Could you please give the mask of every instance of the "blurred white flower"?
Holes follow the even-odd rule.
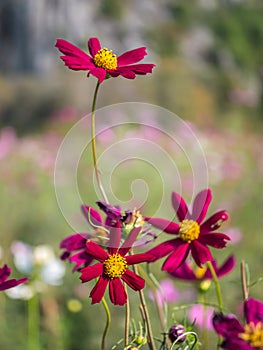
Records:
[[[32,298],[35,294],[35,290],[33,289],[31,285],[22,284],[7,290],[4,292],[12,299],[17,299],[28,300]]]

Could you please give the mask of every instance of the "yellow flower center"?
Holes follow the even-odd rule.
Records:
[[[196,239],[198,239],[200,232],[200,228],[199,224],[195,221],[186,219],[181,222],[179,231],[179,235],[181,239],[189,243],[192,241]]]
[[[245,332],[239,334],[239,337],[247,342],[253,347],[260,350],[263,350],[263,324],[262,322],[258,322],[256,325],[252,322],[248,323],[250,324],[245,325]]]
[[[107,70],[116,70],[117,66],[117,58],[116,54],[114,54],[113,55],[112,50],[108,50],[107,48],[103,48],[97,52],[93,59],[96,66]]]
[[[207,270],[207,268],[202,268],[204,267],[200,268],[202,267],[197,267],[194,272],[197,279],[202,279],[204,276]]]
[[[121,277],[125,272],[127,268],[128,264],[127,265],[127,260],[119,254],[117,253],[109,256],[109,258],[104,261],[104,272],[110,279]]]

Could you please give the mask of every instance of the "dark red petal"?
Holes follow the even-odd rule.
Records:
[[[81,251],[73,255],[69,258],[69,260],[71,263],[75,263],[75,265],[73,269],[73,272],[77,270],[82,266],[86,266],[90,265],[93,260],[93,258],[89,256],[86,252],[87,251]]]
[[[113,71],[108,71],[109,73],[110,74],[114,76],[114,74],[118,73],[122,75],[123,75],[124,72],[132,72],[139,75],[144,75],[148,73],[152,73],[152,71],[155,66],[154,64],[137,64],[133,65],[120,67],[117,67],[117,69]]]
[[[198,266],[201,267],[203,266],[200,266],[208,261],[212,261],[212,256],[210,251],[208,247],[196,240],[191,242],[191,251],[193,258]]]
[[[108,258],[108,256],[107,252],[103,250],[103,248],[96,243],[90,240],[86,242],[86,253],[93,258],[102,262]]]
[[[122,305],[126,304],[127,300],[127,295],[120,279],[119,278],[115,278],[109,281],[109,292],[110,298],[113,304],[122,306]]]
[[[152,262],[157,260],[172,252],[182,240],[179,238],[175,238],[177,239],[170,240],[162,243],[146,252],[148,254],[153,256]]]
[[[213,318],[212,322],[213,322],[214,329],[215,329],[217,333],[225,338],[232,337],[237,337],[239,333],[243,333],[244,332],[244,328],[240,323],[237,318],[233,315],[226,315],[226,316],[221,313],[216,313]]]
[[[91,68],[89,74],[90,76],[90,74],[98,78],[99,83],[102,83],[106,77],[106,70],[105,70],[102,68],[94,67],[96,68]]]
[[[190,247],[190,245],[186,242],[185,242],[178,238],[177,245],[174,249],[173,253],[167,258],[162,267],[162,271],[163,270],[168,272],[173,271],[183,264],[183,263],[186,259],[189,253]]]
[[[173,207],[177,214],[179,221],[182,221],[187,218],[188,211],[188,207],[185,201],[184,200],[178,193],[174,192],[172,194],[172,203]]]
[[[132,64],[140,61],[147,55],[146,51],[146,47],[142,47],[132,50],[128,51],[124,53],[117,58],[118,66],[119,67],[120,67]]]
[[[235,258],[232,254],[222,265],[220,268],[215,268],[216,273],[218,278],[222,277],[232,271],[235,266],[236,263]]]
[[[132,229],[119,250],[119,254],[120,254],[123,256],[125,256],[131,248],[133,245],[137,237],[141,230],[141,227],[136,227]]]
[[[210,232],[215,230],[219,228],[222,224],[222,223],[228,219],[228,215],[226,211],[224,210],[220,211],[219,211],[213,215],[202,224],[201,227],[202,232]]]
[[[101,48],[100,42],[99,42],[98,38],[90,38],[88,42],[88,46],[90,54],[91,54],[93,58],[96,54]]]
[[[178,224],[165,219],[159,218],[153,218],[145,217],[145,220],[155,227],[162,230],[167,233],[172,234],[178,234],[180,226]]]
[[[101,226],[103,223],[103,221],[100,215],[95,209],[91,207],[86,205],[82,205],[81,208],[84,215],[88,221],[91,225],[96,227],[97,226]]]
[[[92,304],[99,303],[101,300],[104,294],[109,281],[108,280],[105,276],[100,276],[99,280],[98,281],[92,290],[90,294],[90,296],[92,299]]]
[[[13,279],[11,279],[4,282],[0,282],[0,291],[6,290],[14,287],[26,282],[27,280],[28,282],[28,278],[24,278],[19,280]]]
[[[5,264],[1,269],[0,267],[0,283],[6,281],[10,275],[11,273],[11,268],[9,267]]]
[[[192,270],[187,262],[184,262],[182,265],[175,270],[173,271],[169,271],[169,273],[172,277],[184,280],[192,281],[196,281],[198,280],[193,270]]]
[[[201,234],[198,239],[198,243],[199,242],[203,244],[211,246],[218,249],[224,248],[226,245],[228,240],[230,240],[229,236],[226,235],[222,233],[207,233],[205,234]]]
[[[121,233],[122,233],[121,229],[121,225],[120,221],[117,221],[116,226],[117,227],[110,227],[110,235],[109,233],[110,238],[107,247],[109,254],[113,254],[117,253],[120,243],[121,237]]]
[[[99,263],[96,264],[91,266],[84,267],[84,268],[80,270],[81,274],[80,278],[83,283],[87,282],[102,275],[103,271],[103,264]]]
[[[240,338],[236,337],[237,338],[230,338],[222,342],[221,346],[223,349],[232,350],[254,350],[255,348],[250,346],[249,343],[248,343]]]
[[[61,249],[65,249],[68,252],[70,252],[84,248],[85,248],[87,239],[90,235],[86,233],[82,234],[77,234],[74,234],[65,238],[61,241],[60,246]]]
[[[123,275],[122,276],[122,280],[131,288],[136,291],[143,289],[145,285],[145,283],[144,279],[139,276],[133,272],[128,269],[127,269]]]
[[[146,251],[146,253],[131,255],[129,255],[125,257],[128,264],[129,265],[137,264],[139,263],[146,262],[150,262],[155,261],[155,257],[153,255],[149,254]]]
[[[192,212],[192,219],[196,221],[200,224],[203,220],[205,217],[208,210],[208,208],[212,199],[211,189],[206,189],[204,190],[199,192],[196,196],[194,200]]]
[[[262,301],[253,298],[249,298],[244,304],[244,312],[246,319],[247,323],[254,322],[252,323],[256,324],[259,322],[263,322],[263,305]]]

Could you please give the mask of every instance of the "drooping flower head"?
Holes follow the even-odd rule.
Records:
[[[161,269],[172,272],[183,264],[190,252],[194,260],[199,267],[208,261],[213,261],[212,256],[208,246],[216,248],[222,248],[226,246],[226,241],[230,239],[228,236],[222,233],[213,232],[220,227],[222,223],[228,219],[228,215],[224,210],[217,212],[208,219],[204,221],[209,205],[212,199],[211,189],[207,189],[198,193],[194,200],[192,210],[190,210],[182,197],[176,192],[172,192],[172,203],[180,223],[172,222],[162,218],[144,218],[150,223],[157,228],[162,229],[165,233],[178,236],[171,240],[165,241],[149,251],[150,254],[154,255],[156,260],[169,254]]]
[[[90,55],[64,39],[57,39],[55,46],[65,55],[59,57],[64,61],[66,66],[73,70],[84,70],[88,71],[88,75],[92,75],[98,78],[100,84],[104,79],[110,76],[112,77],[116,77],[120,75],[128,79],[134,79],[138,75],[144,75],[151,72],[155,64],[136,64],[146,56],[146,48],[142,47],[129,51],[118,56],[106,48],[101,48],[100,41],[96,38],[90,38],[88,41],[88,46]]]
[[[250,298],[244,302],[244,313],[246,324],[243,326],[240,322],[235,315],[224,315],[221,313],[216,313],[213,318],[213,324],[214,328],[218,334],[222,336],[223,340],[221,347],[228,350],[263,350],[263,303],[259,300],[252,298]]]
[[[9,267],[5,264],[4,266],[0,268],[0,291],[6,290],[14,287],[24,283],[29,279],[27,278],[23,278],[19,280],[15,279],[8,279],[11,273],[11,268]]]
[[[109,285],[109,293],[112,303],[116,305],[124,305],[127,300],[127,296],[123,286],[123,282],[130,286],[133,290],[138,291],[144,288],[145,282],[142,278],[129,269],[128,266],[144,262],[151,262],[152,256],[146,253],[131,255],[128,254],[142,227],[134,227],[130,232],[124,242],[120,245],[122,231],[120,222],[118,221],[115,227],[110,228],[108,245],[106,250],[96,243],[90,240],[87,241],[86,246],[86,252],[91,258],[99,261],[99,263],[85,267],[80,270],[82,283],[87,282],[95,278],[99,279],[89,295],[92,299],[92,304],[100,302],[105,292],[107,286]]]

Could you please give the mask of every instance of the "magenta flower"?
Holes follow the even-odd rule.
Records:
[[[120,75],[128,79],[134,79],[138,75],[144,75],[151,72],[155,64],[133,64],[142,60],[146,54],[146,47],[141,47],[127,52],[117,57],[112,51],[101,47],[100,41],[96,38],[89,38],[88,45],[90,55],[80,49],[66,40],[58,39],[55,45],[64,55],[60,57],[64,62],[66,66],[73,70],[84,70],[88,71],[88,75],[92,75],[98,78],[100,84],[104,79],[110,76],[112,77],[116,77]]]
[[[124,305],[128,299],[123,285],[123,281],[136,292],[144,288],[145,282],[142,278],[127,268],[128,266],[144,262],[148,262],[151,260],[152,256],[146,253],[131,255],[127,255],[136,239],[141,229],[140,227],[134,227],[120,247],[121,235],[121,225],[119,221],[115,227],[110,229],[108,246],[106,251],[96,243],[92,241],[87,241],[86,246],[86,253],[92,258],[100,262],[86,267],[80,270],[81,274],[81,279],[83,283],[96,278],[99,279],[89,295],[92,299],[92,304],[100,302],[105,292],[107,286],[109,285],[109,293],[112,303],[116,305]]]
[[[198,267],[194,269],[189,262],[184,262],[182,265],[173,271],[169,271],[169,274],[174,277],[183,280],[196,282],[200,282],[206,280],[211,280],[213,279],[210,271],[207,267]],[[231,255],[219,268],[216,260],[212,260],[212,264],[218,278],[220,278],[229,273],[232,271],[235,265],[235,259],[233,255]]]
[[[19,280],[15,279],[8,279],[11,273],[11,268],[9,267],[5,264],[1,269],[0,267],[0,291],[6,290],[14,287],[26,282],[28,279],[29,278],[24,278]]]
[[[169,254],[161,269],[172,272],[183,264],[190,252],[194,260],[199,267],[208,261],[212,261],[212,256],[208,246],[216,248],[223,248],[226,244],[226,240],[230,239],[226,234],[212,232],[220,227],[222,223],[228,219],[227,213],[223,210],[216,213],[208,219],[204,221],[212,196],[210,188],[198,193],[194,200],[191,212],[183,198],[175,192],[172,193],[172,204],[176,212],[180,223],[171,222],[161,218],[144,218],[151,224],[169,234],[178,236],[177,238],[163,242],[149,251],[148,253],[154,255],[156,260]]]
[[[256,349],[259,350],[263,349],[263,303],[259,300],[251,298],[244,302],[244,312],[246,323],[244,327],[237,318],[233,315],[224,315],[221,313],[216,313],[213,318],[213,326],[217,333],[223,337],[223,341],[221,347],[228,350],[252,350]]]

